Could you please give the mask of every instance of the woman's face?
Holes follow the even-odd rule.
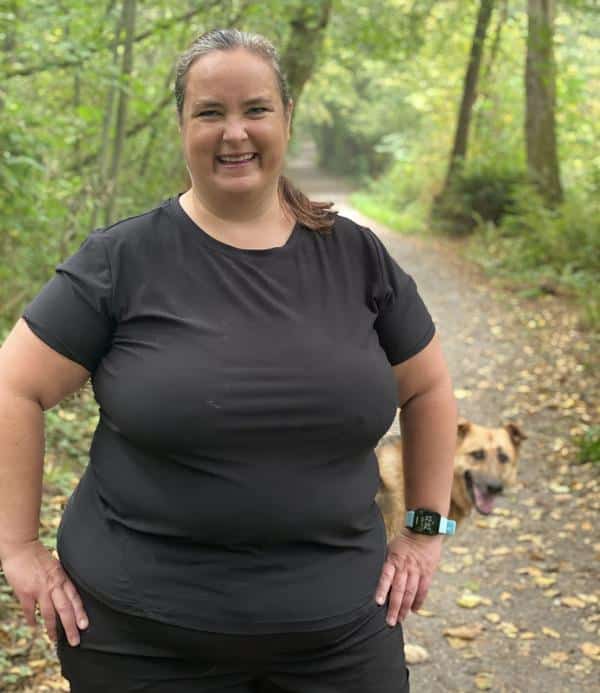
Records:
[[[216,200],[224,194],[248,193],[260,196],[277,190],[277,182],[282,169],[290,133],[291,103],[287,113],[283,106],[274,71],[266,61],[245,49],[227,51],[214,51],[196,60],[188,71],[183,109],[180,124],[184,155],[194,188],[202,195]],[[232,157],[240,157],[244,160],[236,162]]]

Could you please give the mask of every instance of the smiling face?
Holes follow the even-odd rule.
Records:
[[[185,97],[180,122],[183,151],[194,189],[201,199],[217,203],[230,200],[231,195],[260,196],[276,195],[278,181],[283,165],[290,134],[291,101],[286,111],[282,102],[275,73],[266,60],[244,49],[226,51],[216,50],[196,60],[189,69],[186,79]]]

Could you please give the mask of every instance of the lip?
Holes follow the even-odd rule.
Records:
[[[257,152],[244,152],[246,153],[232,154],[219,154],[215,157],[218,164],[223,167],[228,168],[235,168],[247,166],[255,162],[259,156]],[[252,155],[251,159],[240,161],[235,161],[227,162],[223,161],[218,157],[225,156],[247,156]]]

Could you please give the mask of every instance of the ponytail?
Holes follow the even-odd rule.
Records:
[[[337,212],[332,209],[334,202],[320,202],[312,201],[292,184],[289,179],[282,175],[279,177],[279,187],[278,191],[281,199],[285,206],[289,208],[298,221],[308,228],[314,231],[325,234],[331,233]]]

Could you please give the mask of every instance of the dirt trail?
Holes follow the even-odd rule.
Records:
[[[593,338],[579,330],[574,313],[565,300],[550,296],[532,301],[498,288],[472,264],[462,259],[454,242],[402,236],[352,210],[347,203],[350,185],[314,170],[308,150],[288,167],[288,174],[310,197],[334,200],[340,212],[374,229],[400,264],[414,278],[436,324],[453,379],[461,415],[482,425],[499,426],[511,419],[519,423],[529,438],[522,445],[519,485],[501,498],[491,516],[472,515],[455,537],[446,539],[441,563],[421,614],[411,614],[404,620],[405,642],[423,647],[429,653],[428,661],[410,665],[412,690],[419,693],[480,690],[555,693],[600,691],[600,535],[598,531],[600,468],[576,463],[572,439],[591,418],[599,400],[598,369],[593,367]],[[473,640],[445,637],[444,629],[464,625],[475,626]],[[481,598],[478,606],[466,608],[456,602],[467,591]]]

